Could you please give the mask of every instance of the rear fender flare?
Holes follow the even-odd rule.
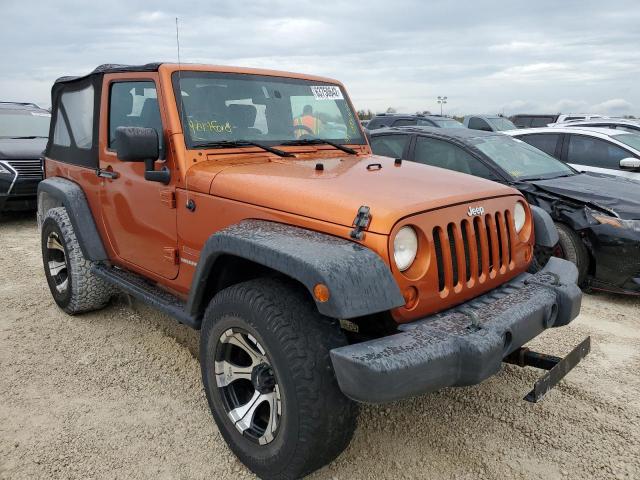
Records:
[[[50,177],[38,183],[38,221],[40,226],[48,209],[62,206],[66,209],[82,251],[85,258],[91,261],[104,261],[108,259],[105,249],[96,227],[94,219],[84,192],[78,184],[69,180],[58,177]]]

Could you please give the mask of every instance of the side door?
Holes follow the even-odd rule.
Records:
[[[603,139],[586,135],[573,133],[566,135],[563,150],[563,159],[572,166],[581,171],[587,171],[631,178],[634,178],[634,173],[626,171],[620,169],[619,163],[622,159],[636,156],[623,148],[613,143]]]
[[[416,138],[409,155],[409,159],[415,162],[451,170],[483,178],[490,180],[505,183],[500,175],[483,162],[459,146],[444,140],[418,135]]]
[[[168,155],[167,138],[163,126],[166,122],[157,74],[131,74],[126,75],[105,75],[102,96],[102,116],[100,126],[99,168],[108,175],[102,178],[100,195],[103,225],[113,252],[130,267],[168,279],[177,277],[179,265],[177,241],[175,194],[176,170],[172,158]],[[173,173],[169,185],[148,181],[144,179],[145,166],[143,162],[124,162],[119,160],[116,153],[115,132],[118,126],[156,128],[160,144],[160,157],[156,163],[155,170],[165,166]]]

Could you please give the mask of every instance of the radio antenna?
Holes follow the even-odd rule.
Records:
[[[181,117],[185,118],[184,117],[184,105],[182,92],[181,77],[181,61],[180,52],[179,29],[179,21],[178,17],[175,18],[176,32],[177,55],[178,65],[178,93],[180,97],[180,103]],[[184,131],[184,125],[183,128]]]

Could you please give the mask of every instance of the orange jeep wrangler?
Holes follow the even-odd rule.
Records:
[[[52,86],[52,121],[45,162],[46,179],[39,185],[38,208],[44,268],[53,299],[66,313],[76,314],[104,307],[115,293],[124,292],[157,308],[185,324],[199,330],[202,379],[213,417],[230,448],[252,471],[265,478],[297,478],[330,462],[348,445],[356,424],[357,402],[383,403],[447,387],[477,384],[498,371],[504,361],[550,369],[528,396],[536,402],[589,351],[588,339],[564,359],[537,354],[520,347],[546,329],[569,324],[579,313],[581,297],[574,264],[554,258],[535,274],[528,273],[535,243],[551,248],[558,239],[552,221],[542,210],[528,206],[520,192],[506,186],[456,172],[373,155],[343,85],[331,79],[276,71],[165,63],[137,66],[103,65],[84,77],[62,77]]]

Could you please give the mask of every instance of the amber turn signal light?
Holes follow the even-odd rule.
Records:
[[[314,285],[313,293],[315,298],[318,302],[324,303],[328,301],[330,297],[330,293],[328,287],[321,283]]]

